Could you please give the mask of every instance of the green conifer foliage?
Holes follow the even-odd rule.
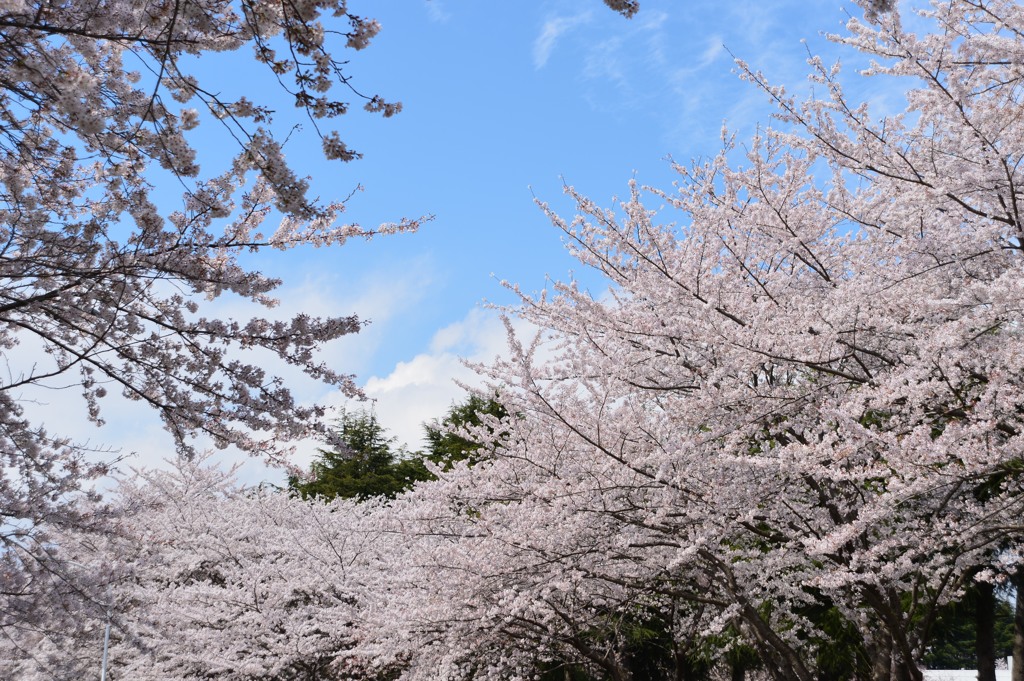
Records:
[[[401,448],[395,448],[395,439],[389,436],[372,411],[345,412],[339,421],[336,433],[338,445],[333,449],[319,449],[319,458],[313,463],[309,480],[290,479],[289,488],[304,498],[312,497],[328,500],[338,497],[364,500],[373,497],[393,498],[417,482],[433,478],[419,455],[410,456]]]

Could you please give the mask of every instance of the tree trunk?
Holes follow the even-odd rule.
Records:
[[[633,677],[632,673],[626,665],[619,659],[610,656],[606,664],[602,665],[609,674],[610,681],[633,681]]]
[[[769,651],[770,659],[765,660],[768,673],[774,678],[784,679],[786,681],[813,681],[814,677],[804,664],[800,657],[762,618],[759,612],[747,602],[742,602],[742,615],[752,634],[759,642],[759,646]]]
[[[871,662],[871,681],[891,681],[892,663],[892,651],[891,640],[884,630],[878,633],[866,646]]]
[[[914,648],[909,637],[909,624],[902,610],[900,593],[893,587],[883,589],[871,586],[866,586],[863,593],[867,603],[875,612],[884,629],[880,629],[874,642],[879,648],[878,654],[872,656],[872,681],[883,679],[894,679],[904,674],[910,681],[923,681],[923,674],[917,666],[914,656]],[[889,660],[887,669],[883,671],[886,652]]]
[[[746,675],[745,677],[746,668],[744,664],[740,663],[736,663],[732,665],[730,681],[745,681]]]
[[[924,678],[923,673],[920,669],[916,660],[905,658],[894,650],[893,655],[892,681],[923,681]]]
[[[912,660],[908,661],[900,659],[894,659],[893,665],[892,678],[893,681],[922,681],[923,675],[916,663]]]
[[[995,648],[995,609],[996,605],[994,588],[991,583],[982,582],[975,585],[976,599],[976,652],[978,681],[996,681],[995,668],[996,659]]]
[[[1024,567],[1019,567],[1011,579],[1015,590],[1014,631],[1012,661],[1012,668],[1011,681],[1024,681]]]

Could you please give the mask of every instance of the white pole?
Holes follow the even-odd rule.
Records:
[[[110,628],[110,624],[109,613],[105,628],[103,652],[101,668],[101,681],[106,681],[106,676]]]

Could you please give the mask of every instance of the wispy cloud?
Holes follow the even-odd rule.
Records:
[[[646,106],[674,69],[678,40],[667,12],[652,10],[628,24],[603,22],[596,29],[592,38],[587,40],[583,55],[582,80],[590,82],[590,92],[585,96],[595,108],[606,110],[613,109],[624,111],[633,108]],[[609,85],[614,89],[614,96],[610,96]]]
[[[670,17],[668,13],[661,11],[649,11],[642,20],[630,26],[629,37],[630,42],[635,41],[645,46],[648,53],[648,58],[654,62],[660,64],[671,58],[667,54],[666,44],[672,40],[665,28]]]
[[[438,23],[445,23],[450,19],[450,15],[446,9],[442,0],[425,0],[425,7],[431,21]]]
[[[588,53],[586,57],[583,74],[586,78],[604,83],[612,82],[628,90],[628,79],[626,75],[626,67],[622,53],[623,41],[622,37],[612,37],[593,46]]]
[[[589,11],[569,17],[558,17],[550,19],[544,23],[538,36],[534,41],[533,56],[535,68],[540,69],[545,66],[559,39],[569,31],[574,28],[590,21],[591,15]]]
[[[697,64],[697,68],[704,68],[710,65],[720,56],[725,52],[725,47],[723,43],[723,38],[719,35],[714,35],[708,38],[705,48],[701,55]]]

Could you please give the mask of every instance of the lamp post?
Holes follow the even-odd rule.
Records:
[[[101,662],[101,676],[100,681],[107,681],[107,668],[108,658],[109,640],[111,625],[111,614],[112,600],[111,585],[108,581],[107,588],[107,599],[106,618],[103,647]],[[67,563],[85,569],[90,567],[73,560],[68,560]]]
[[[111,623],[110,620],[110,611],[108,608],[105,628],[103,650],[101,666],[101,681],[106,681],[107,664],[108,656],[109,639]]]

